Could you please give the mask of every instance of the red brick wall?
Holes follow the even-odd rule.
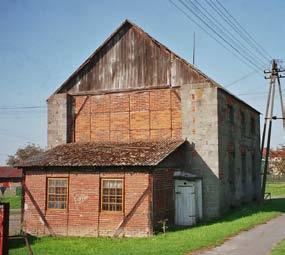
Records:
[[[154,211],[153,219],[153,225],[157,227],[161,224],[157,223],[161,220],[168,219],[168,224],[174,223],[175,206],[174,201],[174,181],[173,176],[174,170],[170,169],[166,170],[155,171],[153,175],[153,213]]]
[[[75,141],[121,141],[150,140],[157,140],[163,138],[181,138],[181,108],[180,93],[179,89],[154,89],[152,90],[127,92],[87,96],[75,96],[75,111],[76,115],[75,126]]]
[[[146,236],[152,234],[151,211],[152,213],[151,204],[152,195],[151,188],[151,175],[147,173],[123,172],[102,173],[94,172],[77,172],[73,171],[57,172],[48,172],[40,171],[27,171],[26,176],[25,208],[24,219],[24,229],[29,233],[37,235],[48,235],[52,232],[58,235],[95,236],[100,235],[114,235],[115,231],[126,216],[131,212],[131,216],[123,227],[123,231],[118,233],[121,235],[132,236]],[[100,212],[100,178],[123,178],[125,185],[125,199],[123,212]],[[69,177],[69,190],[68,209],[64,210],[46,209],[46,177]],[[141,200],[139,204],[136,204],[146,189],[146,194]]]

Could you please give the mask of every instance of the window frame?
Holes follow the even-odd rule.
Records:
[[[124,213],[125,207],[125,182],[124,178],[114,178],[102,177],[104,178],[100,178],[100,212],[107,213],[112,213],[117,214]],[[119,211],[115,210],[114,211],[108,210],[104,210],[103,207],[103,182],[105,181],[121,181],[122,183],[122,200],[121,207],[122,205],[122,210]]]
[[[234,193],[236,192],[236,172],[235,168],[236,166],[235,162],[236,160],[236,154],[234,150],[230,151],[228,151],[228,184],[229,182],[231,192]]]
[[[254,117],[252,115],[250,118],[250,133],[251,135],[255,135],[256,133],[256,121]]]
[[[67,177],[46,177],[46,210],[55,210],[64,211],[68,210],[69,202],[69,178]],[[49,202],[49,181],[50,179],[57,180],[65,180],[67,181],[67,185],[66,202],[66,207],[64,208],[51,208],[48,206]]]
[[[241,132],[241,136],[245,136],[246,134],[246,116],[245,111],[241,110],[240,111],[240,116]]]
[[[254,183],[256,182],[257,177],[256,164],[255,166],[256,157],[254,153],[252,153],[251,156],[251,182]]]
[[[246,184],[247,180],[247,164],[246,153],[244,152],[242,153],[241,154],[241,180],[244,185]]]

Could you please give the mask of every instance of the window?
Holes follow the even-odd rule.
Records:
[[[246,130],[245,115],[244,111],[240,111],[241,123],[241,135],[244,136],[245,136]]]
[[[246,154],[244,153],[242,153],[241,158],[241,166],[242,164],[241,168],[241,172],[242,176],[241,175],[242,183],[244,183],[246,182],[246,173],[247,175],[246,170]]]
[[[106,179],[102,179],[101,184],[101,210],[104,211],[123,211],[123,180]]]
[[[256,127],[255,124],[255,120],[252,116],[250,120],[251,134],[255,134]]]
[[[229,151],[228,154],[228,169],[229,167],[228,174],[228,179],[230,186],[231,191],[234,193],[236,188],[235,183],[235,152],[233,151]]]
[[[234,122],[234,109],[232,105],[228,104],[228,119],[231,124],[235,123]]]
[[[48,184],[47,191],[47,208],[52,209],[66,209],[67,207],[68,184],[68,179],[66,178],[48,178],[47,180]]]
[[[255,162],[256,164],[255,160],[255,156],[256,155],[252,154],[251,158],[252,168],[251,166],[252,170],[251,168],[252,172],[251,171],[252,175],[252,182],[255,182],[256,180],[256,171]]]

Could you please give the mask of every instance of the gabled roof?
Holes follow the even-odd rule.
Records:
[[[136,24],[127,19],[100,45],[79,67],[79,68],[74,71],[67,80],[66,79],[63,83],[53,94],[61,93],[62,90],[85,68],[102,49],[123,29],[127,26],[132,27],[134,27],[141,32],[151,39],[153,42],[163,48],[192,69],[192,70],[196,72],[203,77],[208,81],[219,89],[235,98],[236,99],[249,107],[253,110],[259,113],[257,110],[239,98],[234,95],[229,91],[212,79],[197,68],[179,56],[164,45],[156,40]]]
[[[101,143],[90,142],[86,143],[72,143],[60,145],[18,164],[18,167],[80,167],[82,166],[87,167],[116,166],[156,166],[164,159],[173,152],[186,141],[182,140],[164,140],[162,141],[144,142],[122,143],[111,142]]]
[[[53,93],[55,94],[60,93],[65,87],[68,83],[72,81],[72,79],[76,77],[91,61],[101,50],[101,49],[109,43],[120,31],[126,27],[134,27],[148,37],[156,44],[163,48],[169,52],[186,64],[186,65],[191,66],[191,68],[202,76],[207,80],[211,82],[212,83],[216,84],[216,82],[206,75],[201,71],[192,65],[190,64],[184,59],[179,56],[164,45],[159,42],[151,36],[140,27],[134,23],[127,19],[101,44],[80,66],[69,76],[69,78],[65,80],[61,86]]]

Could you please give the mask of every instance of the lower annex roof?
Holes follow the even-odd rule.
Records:
[[[84,143],[80,142],[76,143],[70,143],[57,146],[29,159],[18,164],[18,167],[58,167],[62,166],[65,167],[88,166],[92,167],[109,166],[155,166],[158,164],[186,141],[182,140],[163,140],[161,141],[122,143],[112,142],[98,143],[92,142]]]

